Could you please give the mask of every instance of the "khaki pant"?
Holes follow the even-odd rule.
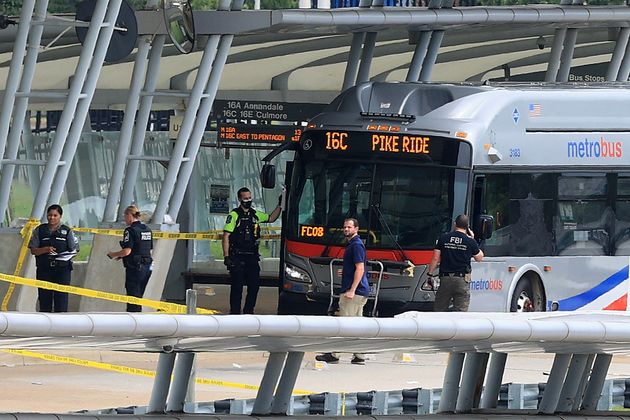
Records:
[[[339,299],[339,309],[338,316],[343,317],[359,317],[363,316],[363,309],[366,304],[368,300],[365,296],[356,295],[351,299],[347,298],[342,294]],[[354,356],[358,358],[365,359],[364,354],[358,353],[354,353]]]
[[[440,312],[447,311],[452,301],[453,306],[452,311],[467,311],[470,303],[470,285],[471,278],[470,274],[466,274],[464,277],[456,276],[440,276],[440,285],[436,294],[434,305],[434,312]]]

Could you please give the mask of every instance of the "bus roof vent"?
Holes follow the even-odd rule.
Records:
[[[368,113],[372,116],[383,115],[407,115],[422,116],[456,99],[450,86],[416,83],[367,82],[353,87],[340,94],[331,104],[327,110],[331,111],[355,113]]]

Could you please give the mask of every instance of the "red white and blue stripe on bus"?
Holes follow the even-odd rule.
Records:
[[[628,286],[627,281],[629,277],[629,266],[626,266],[620,270],[590,289],[575,296],[564,299],[558,301],[560,311],[569,311],[581,309],[625,310],[627,310],[628,298]],[[548,302],[548,309],[552,303]]]

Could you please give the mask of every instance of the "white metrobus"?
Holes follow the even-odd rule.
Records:
[[[369,259],[382,261],[385,267],[379,298],[380,313],[387,314],[413,309],[431,309],[434,293],[427,282],[426,269],[437,234],[450,229],[456,214],[470,213],[486,256],[481,263],[473,263],[470,311],[507,311],[601,309],[627,310],[628,270],[630,255],[630,91],[626,85],[471,85],[373,82],[356,86],[341,94],[325,111],[311,121],[298,142],[291,145],[296,152],[288,174],[288,206],[283,224],[282,285],[279,313],[305,312],[309,304],[328,301],[331,279],[329,261],[343,254],[343,242],[338,230],[344,217],[358,218]],[[405,270],[407,260],[414,264],[415,270]],[[339,283],[338,271],[332,280]],[[491,224],[495,231],[488,235]]]

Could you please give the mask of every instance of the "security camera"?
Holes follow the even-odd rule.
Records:
[[[164,345],[163,348],[163,352],[166,353],[172,353],[174,350],[174,346],[172,345]]]
[[[538,49],[543,50],[546,46],[546,41],[544,37],[543,36],[539,36],[536,42],[538,47]]]

